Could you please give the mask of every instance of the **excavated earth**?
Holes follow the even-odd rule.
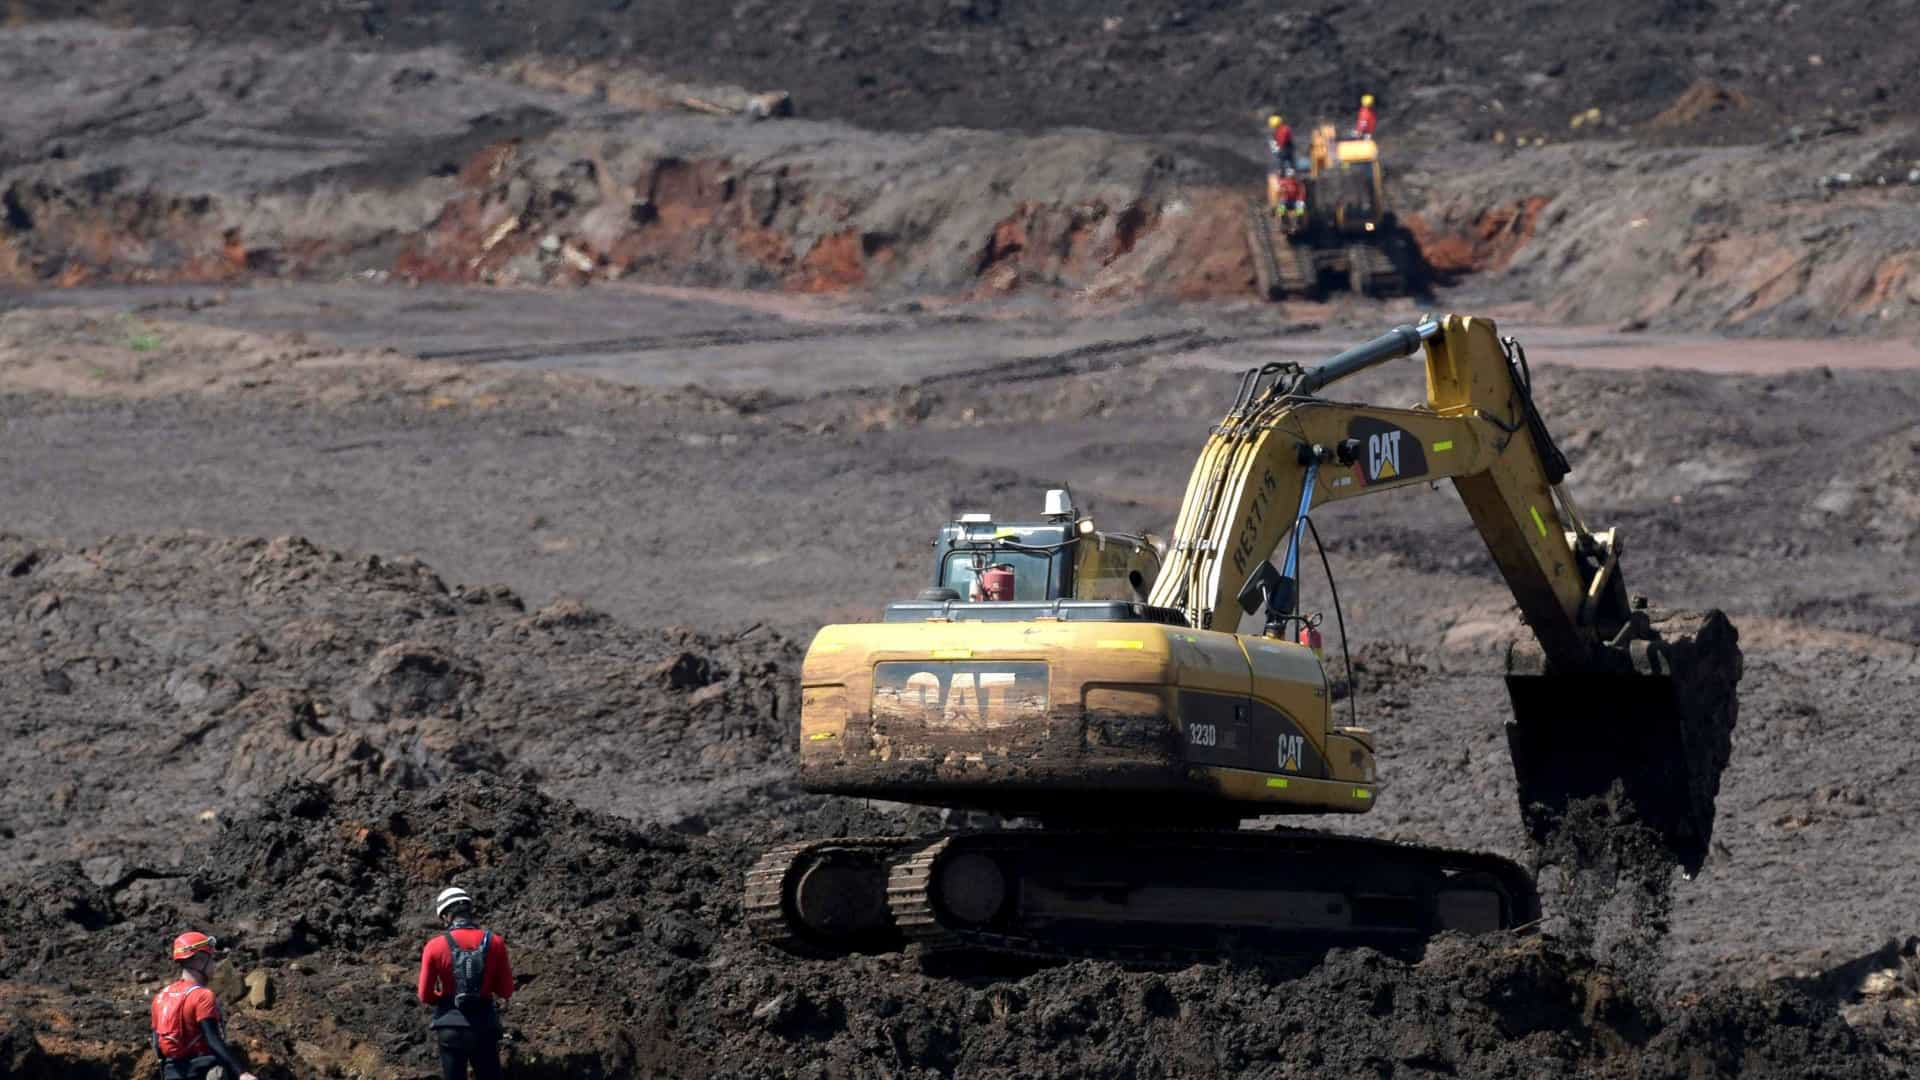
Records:
[[[1901,5],[1637,2],[1548,17],[1516,3],[1331,5],[950,2],[493,5],[11,0],[0,7],[0,727],[0,1076],[156,1078],[143,1023],[171,935],[190,924],[220,936],[231,1033],[264,1078],[435,1076],[412,981],[435,890],[461,883],[512,945],[521,990],[508,1014],[510,1074],[524,1077],[1909,1076],[1920,1070],[1920,778],[1910,750],[1920,659],[1920,122]],[[914,955],[800,960],[751,943],[740,918],[744,871],[765,847],[809,837],[939,830],[936,810],[806,795],[792,781],[799,660],[813,631],[919,589],[934,529],[964,510],[1026,516],[1060,483],[1105,526],[1166,531],[1197,449],[1248,365],[1315,360],[1431,308],[1493,315],[1523,338],[1586,516],[1624,536],[1628,586],[1666,608],[1726,610],[1746,658],[1738,721],[1705,870],[1684,881],[1628,833],[1574,836],[1544,871],[1546,919],[1526,935],[1438,940],[1416,961],[1349,949],[1291,965],[932,967]],[[1502,658],[1518,617],[1457,499],[1440,486],[1318,512],[1353,649],[1353,715],[1379,734],[1384,790],[1374,812],[1325,827],[1531,859],[1503,731]],[[1256,304],[1241,215],[1261,182],[1260,111],[1334,116],[1364,88],[1381,95],[1391,195],[1421,245],[1421,297]],[[1356,399],[1413,405],[1418,368],[1393,364],[1341,386]],[[754,121],[739,112],[763,90],[788,90],[794,115]],[[1316,559],[1302,581],[1308,604],[1330,608]]]
[[[1181,337],[1162,314],[979,314],[968,326],[974,378],[937,351],[953,317],[805,308],[866,371],[763,369],[766,333],[610,358],[594,377],[562,364],[439,361],[320,342],[373,317],[396,339],[458,341],[445,312],[498,293],[448,291],[388,310],[370,285],[362,305],[317,304],[301,290],[188,295],[140,312],[137,293],[63,294],[90,307],[22,307],[0,316],[1,514],[16,527],[0,544],[5,766],[0,919],[5,1066],[15,1075],[152,1076],[139,1018],[178,926],[205,925],[229,944],[233,1031],[267,1076],[427,1077],[433,1067],[410,985],[433,891],[452,880],[476,891],[514,947],[523,993],[509,1015],[516,1076],[1297,1075],[1905,1075],[1915,1057],[1916,773],[1900,748],[1920,696],[1920,595],[1906,572],[1920,523],[1920,373],[1895,367],[1791,367],[1746,375],[1620,365],[1617,355],[1657,339],[1528,329],[1542,406],[1569,450],[1586,512],[1628,536],[1630,585],[1674,606],[1722,605],[1739,625],[1747,670],[1713,851],[1696,881],[1662,880],[1580,917],[1556,900],[1539,935],[1439,942],[1413,964],[1357,949],[1286,969],[1234,963],[1153,974],[1089,962],[1036,971],[927,971],[911,956],[804,961],[752,944],[740,922],[742,874],[760,849],[804,837],[936,830],[935,812],[806,796],[790,781],[797,657],[821,620],[865,617],[918,585],[931,525],[964,508],[1020,513],[1061,480],[1103,521],[1163,529],[1194,449],[1245,361],[1326,353],[1351,335],[1224,316],[1211,337]],[[1337,828],[1528,857],[1505,748],[1498,644],[1514,631],[1512,609],[1455,499],[1424,490],[1327,512],[1324,522],[1354,644],[1360,718],[1381,733],[1386,788],[1378,811]],[[691,334],[711,321],[783,317],[711,295],[633,292],[622,303]],[[517,294],[515,321],[566,323],[588,293]],[[1032,335],[1063,323],[1113,341],[1027,356]],[[1410,367],[1367,374],[1355,396],[1410,401]],[[694,362],[732,389],[705,393],[671,380]],[[1711,343],[1675,339],[1654,353],[1687,364]],[[256,1008],[241,978],[263,972],[272,997]],[[270,333],[236,327],[271,317],[304,327]]]

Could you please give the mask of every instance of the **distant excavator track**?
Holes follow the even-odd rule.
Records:
[[[1248,200],[1246,234],[1259,294],[1267,300],[1318,299],[1324,294],[1323,275],[1335,282],[1343,280],[1351,293],[1376,298],[1393,298],[1409,294],[1409,284],[1405,272],[1386,247],[1370,243],[1353,243],[1330,248],[1316,247],[1311,240],[1297,241],[1276,228],[1270,212],[1259,200]]]
[[[1267,959],[1317,956],[1330,946],[1359,946],[1411,954],[1442,930],[1476,933],[1524,930],[1537,920],[1540,906],[1533,880],[1520,866],[1500,857],[1303,830],[1178,830],[1118,833],[1073,828],[975,832],[923,838],[854,838],[789,845],[767,853],[748,876],[747,920],[757,938],[787,951],[819,958],[916,946],[926,950],[992,953],[1042,960],[1102,959],[1136,967],[1175,967],[1233,957]]]
[[[1407,292],[1404,276],[1387,251],[1379,247],[1364,245],[1352,245],[1346,250],[1350,289],[1358,294],[1379,298],[1399,297]]]

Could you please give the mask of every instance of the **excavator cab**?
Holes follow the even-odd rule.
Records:
[[[1378,145],[1374,140],[1334,140],[1328,135],[1325,151],[1313,157],[1312,214],[1340,236],[1368,240],[1370,234],[1391,223],[1391,215],[1387,208]]]
[[[1040,521],[998,521],[988,513],[966,513],[944,526],[935,541],[936,555],[931,583],[915,604],[1088,601],[1143,604],[1160,566],[1160,548],[1152,536],[1097,530],[1092,519],[1079,515],[1067,488],[1048,491],[1044,511]]]

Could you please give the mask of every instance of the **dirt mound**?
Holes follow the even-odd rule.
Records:
[[[290,42],[326,38],[407,48],[452,45],[484,58],[542,53],[658,69],[672,76],[789,90],[800,113],[848,119],[869,127],[921,130],[950,126],[1033,129],[1072,125],[1126,131],[1241,130],[1257,110],[1277,103],[1295,115],[1348,115],[1362,90],[1378,94],[1389,128],[1438,117],[1527,121],[1560,133],[1590,108],[1632,124],[1660,110],[1699,78],[1712,78],[1791,113],[1918,105],[1907,57],[1880,6],[1861,0],[1812,7],[1646,0],[1566,12],[1546,21],[1524,3],[1479,4],[1470,16],[1444,17],[1419,0],[1385,0],[1360,10],[1329,0],[1276,10],[1251,0],[1171,7],[1143,0],[1022,4],[990,0],[923,0],[849,10],[838,2],[606,4],[603,0],[513,1],[478,10],[412,2],[363,6],[270,5],[224,0],[185,6],[163,0],[87,0],[70,4],[28,0],[25,13],[188,25],[218,37],[252,33]],[[1715,130],[1746,131],[1721,118]]]
[[[298,784],[264,799],[260,812],[220,831],[193,875],[162,902],[130,906],[102,927],[62,920],[35,923],[34,938],[62,943],[48,954],[47,978],[75,989],[85,1005],[136,1004],[155,974],[128,985],[114,973],[155,961],[157,945],[180,919],[215,925],[232,948],[230,973],[266,971],[272,1005],[237,1008],[232,1030],[269,1077],[352,1067],[363,1076],[411,1075],[430,1066],[410,983],[434,890],[452,880],[474,891],[512,945],[522,992],[506,1015],[513,1066],[524,1076],[779,1076],[933,1072],[964,1075],[1159,1076],[1206,1072],[1280,1076],[1302,1061],[1340,1073],[1453,1071],[1475,1075],[1886,1075],[1875,1046],[1854,1035],[1831,1006],[1786,985],[1720,992],[1687,1003],[1657,1001],[1555,940],[1439,940],[1421,963],[1405,964],[1366,950],[1336,951],[1306,972],[1223,966],[1156,975],[1091,963],[969,981],[928,975],[906,956],[807,963],[751,945],[740,922],[739,883],[752,848],[635,825],[553,801],[524,786],[467,776],[427,791],[338,798],[316,785]],[[10,907],[0,930],[9,938],[27,928]],[[109,1043],[113,1030],[89,1025],[81,1036]]]
[[[0,29],[0,87],[40,106],[0,114],[0,283],[177,282],[239,283],[285,276],[576,285],[627,277],[678,284],[838,292],[857,289],[976,290],[995,295],[1036,287],[1121,297],[1151,292],[1183,297],[1245,294],[1252,272],[1241,238],[1244,190],[1220,190],[1220,181],[1257,185],[1258,166],[1212,148],[1080,131],[1029,137],[949,130],[922,137],[874,134],[824,122],[743,123],[700,114],[639,113],[494,76],[447,52],[347,53],[338,46],[199,41],[180,31],[117,30],[74,23]],[[59,78],[73,67],[103,73],[83,94]]]
[[[171,865],[218,820],[293,780],[321,783],[340,793],[423,787],[462,773],[525,778],[582,803],[644,819],[707,829],[783,788],[787,732],[794,722],[796,645],[770,632],[727,638],[678,629],[631,630],[569,600],[532,613],[504,587],[449,587],[417,560],[344,555],[295,538],[237,541],[177,536],[117,539],[80,548],[0,537],[0,609],[16,613],[0,627],[0,657],[33,678],[0,682],[0,702],[35,721],[11,742],[12,762],[49,761],[42,785],[10,785],[4,798],[12,848],[28,865],[49,858],[96,858],[109,879],[127,865]],[[150,781],[120,793],[98,786],[100,775],[149,775]],[[117,718],[103,729],[89,719],[104,712]],[[632,775],[671,778],[637,786]]]

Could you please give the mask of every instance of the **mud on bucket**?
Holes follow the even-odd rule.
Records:
[[[1570,807],[1599,800],[1613,820],[1636,822],[1657,834],[1675,862],[1691,876],[1704,864],[1710,843],[1721,774],[1728,763],[1737,711],[1736,686],[1743,670],[1737,631],[1721,611],[1649,614],[1627,642],[1598,650],[1589,670],[1549,670],[1537,645],[1518,643],[1508,653],[1507,684],[1515,715],[1506,727],[1523,818],[1536,851],[1549,851]]]

